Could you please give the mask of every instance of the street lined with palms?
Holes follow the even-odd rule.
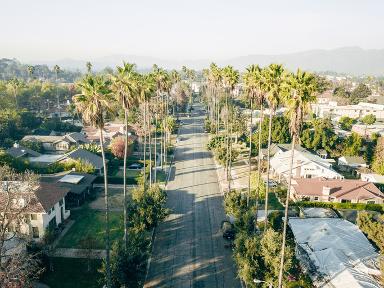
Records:
[[[226,243],[222,236],[220,228],[221,222],[225,217],[223,206],[223,199],[220,193],[218,185],[215,165],[211,155],[206,149],[207,136],[203,132],[203,116],[196,116],[189,119],[183,119],[184,125],[180,129],[180,140],[175,153],[175,166],[167,188],[168,198],[167,205],[172,211],[169,217],[156,230],[153,251],[145,287],[240,287],[240,283],[236,276],[236,272],[230,249],[224,247]]]

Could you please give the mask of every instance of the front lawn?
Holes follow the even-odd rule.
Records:
[[[268,195],[268,209],[271,210],[284,210],[284,207],[278,200],[275,193],[271,192]],[[264,200],[262,200],[262,209],[264,206]]]
[[[128,169],[127,168],[126,173],[127,178],[135,178],[139,176],[141,172],[141,170],[140,169],[134,170]],[[119,177],[123,177],[123,172],[124,172],[123,170],[125,169],[119,169],[114,176]]]
[[[84,236],[88,234],[92,235],[95,239],[96,245],[95,249],[105,249],[105,212],[94,210],[84,207],[79,210],[71,211],[71,216],[75,223],[63,237],[59,242],[58,247],[63,248],[78,248],[80,247],[79,243]],[[119,238],[123,238],[123,221],[122,212],[109,212],[110,220],[109,219],[110,228],[110,235],[111,243]]]
[[[45,284],[52,288],[81,288],[85,287],[92,288],[98,288],[102,286],[99,282],[102,276],[98,271],[101,266],[101,260],[94,259],[90,260],[90,271],[87,271],[87,259],[69,258],[52,258],[54,271],[53,272],[47,271],[42,275],[41,282]]]

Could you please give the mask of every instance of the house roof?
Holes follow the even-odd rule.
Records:
[[[29,187],[26,189],[30,189],[33,191],[20,191],[20,195],[25,195],[21,198],[30,199],[24,212],[27,213],[46,213],[58,202],[65,197],[69,190],[68,188],[64,187],[60,187],[56,185],[49,183],[45,183],[41,182],[36,188]],[[5,194],[1,189],[0,194],[0,208],[7,202],[7,197],[3,197]]]
[[[63,136],[72,142],[78,143],[80,142],[87,143],[89,142],[86,138],[84,134],[79,132],[74,132]]]
[[[54,185],[65,188],[68,188],[70,193],[79,194],[83,193],[86,189],[91,186],[96,179],[97,177],[94,175],[90,174],[71,171],[70,173],[66,174],[61,174],[63,173],[51,175],[42,175],[40,179],[41,179],[42,182]],[[76,183],[63,182],[64,178],[71,176],[79,177],[79,181]]]
[[[360,180],[348,179],[336,179],[314,178],[294,178],[292,184],[296,194],[302,196],[322,196],[324,187],[330,187],[330,196],[347,200],[359,199],[357,200],[367,200],[377,198],[384,199],[384,195],[373,183]]]
[[[366,164],[366,162],[363,157],[359,156],[342,156],[344,157],[340,157],[345,159],[346,163],[351,164]]]
[[[39,187],[36,191],[35,194],[38,200],[45,211],[46,212],[47,212],[58,202],[66,196],[66,195],[69,191],[69,189],[65,187],[59,187],[59,186],[46,183],[41,183]]]
[[[19,147],[12,147],[6,150],[6,153],[15,158],[17,158],[25,156],[29,156],[36,157],[41,155],[41,154],[33,150],[22,146],[17,146]]]
[[[54,143],[62,140],[63,138],[63,136],[54,136],[36,135],[27,135],[23,137],[22,141],[31,141],[49,143]]]
[[[102,157],[99,156],[86,150],[79,148],[76,149],[66,154],[64,158],[68,158],[76,160],[81,160],[86,161],[93,165],[96,169],[100,169],[103,168],[103,161]]]
[[[358,227],[350,222],[339,218],[289,218],[289,225],[293,233],[299,249],[309,256],[307,259],[314,265],[316,274],[324,277],[324,281],[329,281],[332,287],[340,288],[355,287],[363,287],[378,288],[382,286],[370,274],[374,271],[380,273],[376,266],[379,255]],[[366,272],[370,269],[370,273]]]

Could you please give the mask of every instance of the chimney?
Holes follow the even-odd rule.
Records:
[[[323,186],[322,193],[324,195],[329,196],[331,193],[331,188],[327,186]]]
[[[302,165],[303,161],[301,160],[297,160],[296,163],[296,173],[295,173],[297,178],[300,178],[301,176]]]
[[[19,148],[19,144],[15,142],[13,145],[14,148]]]

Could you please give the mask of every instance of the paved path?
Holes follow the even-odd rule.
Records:
[[[241,287],[239,281],[236,277],[236,272],[232,258],[231,250],[224,247],[225,241],[220,230],[221,221],[225,219],[225,214],[223,208],[223,199],[218,186],[218,181],[214,163],[211,155],[206,149],[207,135],[203,133],[203,116],[182,119],[185,124],[181,127],[180,134],[182,141],[178,143],[175,154],[175,168],[172,172],[167,188],[168,198],[168,206],[174,212],[156,230],[153,252],[147,277],[145,287],[154,287],[181,288],[185,287],[202,288],[228,287],[233,288]]]
[[[56,248],[53,253],[53,257],[74,258],[81,258],[100,259],[104,259],[106,256],[106,251],[104,250],[100,250],[94,249],[90,251],[91,250],[84,249],[64,248]]]

